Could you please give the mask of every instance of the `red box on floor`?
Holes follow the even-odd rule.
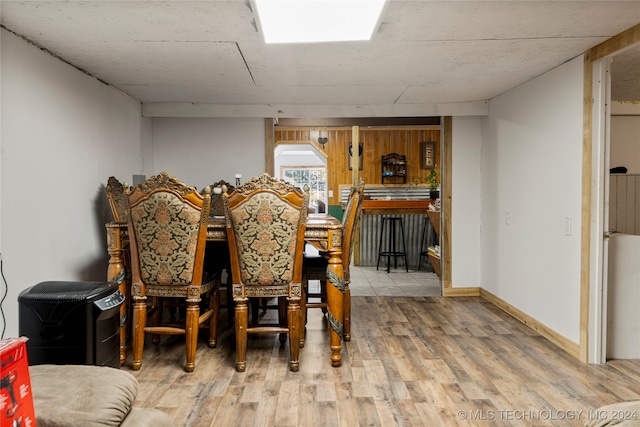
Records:
[[[35,427],[36,423],[29,371],[26,342],[27,338],[22,337],[0,340],[0,425],[15,427]]]

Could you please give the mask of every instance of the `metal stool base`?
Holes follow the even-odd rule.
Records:
[[[382,220],[377,263],[376,270],[378,270],[381,257],[387,257],[387,265],[386,272],[390,273],[390,263],[392,256],[394,260],[394,269],[397,269],[397,261],[398,257],[403,257],[405,262],[406,271],[408,272],[408,264],[406,254],[406,249],[404,235],[403,219],[400,217],[383,217]],[[402,247],[403,251],[396,250],[396,223],[400,224],[401,237],[402,241]],[[385,225],[389,221],[389,229],[387,247],[384,251],[382,247]]]

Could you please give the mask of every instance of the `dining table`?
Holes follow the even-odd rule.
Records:
[[[330,327],[330,360],[333,367],[341,367],[342,359],[341,353],[342,347],[344,316],[343,303],[346,285],[343,280],[342,257],[342,224],[340,220],[326,213],[308,213],[305,231],[305,241],[320,251],[327,253],[329,258],[327,280],[328,323]],[[131,334],[129,325],[130,299],[130,260],[127,222],[107,222],[105,226],[109,259],[107,270],[107,280],[119,283],[119,289],[125,296],[125,301],[120,308],[121,325],[120,334],[120,366],[125,365]],[[208,242],[219,244],[227,244],[227,224],[224,216],[212,216],[208,218],[206,238]]]

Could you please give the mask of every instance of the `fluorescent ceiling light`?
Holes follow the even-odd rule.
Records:
[[[386,0],[253,0],[254,9],[256,13],[258,25],[266,43],[303,43],[369,40],[377,28]]]

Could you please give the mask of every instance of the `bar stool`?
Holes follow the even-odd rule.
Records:
[[[390,259],[394,257],[394,268],[397,269],[397,261],[398,257],[404,257],[406,270],[408,273],[408,264],[406,254],[406,249],[404,235],[403,221],[402,217],[382,217],[378,256],[376,269],[378,269],[381,257],[387,257],[387,265],[386,272],[390,273]],[[402,251],[396,251],[396,235],[397,231],[396,224],[399,223],[402,242]],[[386,250],[383,250],[382,246],[385,227],[385,223],[389,223],[388,242]]]
[[[426,242],[428,235],[428,227],[430,223],[429,217],[425,215],[423,222],[424,222],[422,235],[420,249],[418,264],[418,271],[420,271],[422,259],[422,257],[428,257],[428,253],[425,247],[425,242],[428,249],[428,243]]]

